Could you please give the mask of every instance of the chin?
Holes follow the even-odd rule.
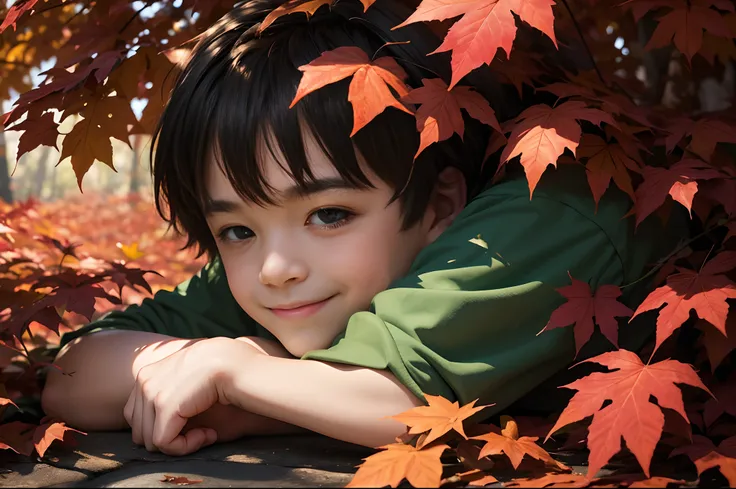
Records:
[[[283,344],[284,348],[292,355],[296,357],[301,358],[305,354],[310,351],[326,349],[332,345],[332,341],[323,342],[319,342],[311,341],[312,342],[297,344],[289,345]]]

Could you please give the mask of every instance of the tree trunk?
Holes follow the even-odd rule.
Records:
[[[139,173],[140,161],[140,154],[142,138],[140,135],[133,135],[133,149],[131,161],[129,185],[129,193],[138,193],[140,186],[140,177]]]
[[[41,200],[44,185],[47,175],[49,157],[51,148],[47,146],[43,146],[41,153],[38,158],[36,173],[34,178],[32,195]]]
[[[8,161],[6,154],[7,154],[6,147],[6,142],[4,132],[0,129],[0,199],[1,199],[8,203],[12,203],[13,199],[12,190],[10,186],[10,177]]]

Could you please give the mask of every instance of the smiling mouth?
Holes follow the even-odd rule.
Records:
[[[282,317],[306,317],[315,313],[323,307],[328,301],[335,296],[331,296],[326,299],[316,302],[284,306],[276,308],[268,308],[276,315]]]

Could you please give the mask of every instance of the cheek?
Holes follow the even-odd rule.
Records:
[[[351,292],[354,298],[363,303],[365,307],[377,293],[387,288],[394,280],[403,276],[410,266],[416,253],[416,247],[408,235],[400,234],[394,229],[382,229],[378,226],[371,228],[367,226],[359,233],[355,233],[330,249],[324,269],[329,270],[335,280],[346,286]]]
[[[221,253],[221,258],[227,277],[228,285],[233,296],[240,306],[246,311],[250,309],[249,306],[253,301],[253,294],[256,284],[258,273],[253,266],[252,260],[248,260],[244,259],[244,254],[239,254]]]

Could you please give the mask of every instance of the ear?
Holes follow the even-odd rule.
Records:
[[[425,216],[428,220],[427,244],[432,243],[450,226],[460,212],[465,208],[467,201],[467,185],[463,174],[459,169],[452,167],[447,167],[439,174],[432,193]]]

